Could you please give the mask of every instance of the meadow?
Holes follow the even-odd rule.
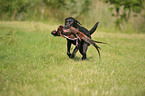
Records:
[[[55,37],[50,34],[53,29],[57,29],[60,24],[47,24],[36,22],[22,22],[16,21],[6,22],[0,21],[0,96],[144,96],[145,94],[145,34],[128,34],[120,33],[104,32],[97,30],[92,36],[93,40],[103,41],[108,43],[112,46],[98,44],[101,48],[101,59],[99,59],[98,54],[96,50],[93,46],[90,46],[87,52],[87,60],[83,61],[80,59],[81,55],[77,52],[75,59],[69,59],[66,53],[66,40],[61,37]]]

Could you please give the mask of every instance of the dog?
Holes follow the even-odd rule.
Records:
[[[67,53],[68,57],[72,59],[74,58],[77,51],[80,50],[78,51],[82,54],[82,58],[80,59],[85,60],[87,58],[86,53],[89,45],[90,45],[89,43],[84,41],[84,40],[77,39],[73,40],[66,38],[67,40]],[[81,26],[80,22],[72,17],[69,17],[65,19],[65,23],[64,28],[66,29],[70,29],[68,28],[73,27],[75,28],[84,34],[88,37],[91,38],[91,36],[95,31],[98,26],[99,22],[96,23],[90,31],[89,31],[84,27]],[[61,35],[57,32],[59,31],[53,31],[51,34],[55,36],[59,36]],[[75,45],[76,45],[76,46],[73,51],[74,52],[70,53],[71,46],[72,44]]]
[[[90,44],[86,42],[83,40],[78,40],[78,44],[79,43],[74,49],[71,55],[70,51],[71,45],[72,44],[76,45],[76,40],[73,40],[67,39],[67,54],[69,57],[70,58],[74,58],[77,51],[80,50],[78,51],[82,54],[82,58],[80,59],[85,60],[87,58],[86,54],[88,47]],[[91,37],[91,36],[95,31],[98,26],[99,22],[96,23],[90,31],[89,31],[85,28],[81,26],[80,22],[72,17],[69,17],[65,19],[65,28],[67,29],[71,27],[71,26],[77,29],[81,32],[88,36],[90,39]]]

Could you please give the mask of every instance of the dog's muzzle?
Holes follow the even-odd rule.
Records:
[[[69,29],[71,26],[71,24],[66,25],[64,27],[65,29]]]

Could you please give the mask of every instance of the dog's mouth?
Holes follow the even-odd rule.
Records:
[[[69,29],[71,27],[66,25],[65,24],[64,28]]]
[[[69,29],[72,25],[73,24],[68,24],[64,26],[65,29]]]

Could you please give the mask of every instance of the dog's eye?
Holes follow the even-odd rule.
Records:
[[[68,23],[71,23],[71,21],[69,20],[65,21]]]

